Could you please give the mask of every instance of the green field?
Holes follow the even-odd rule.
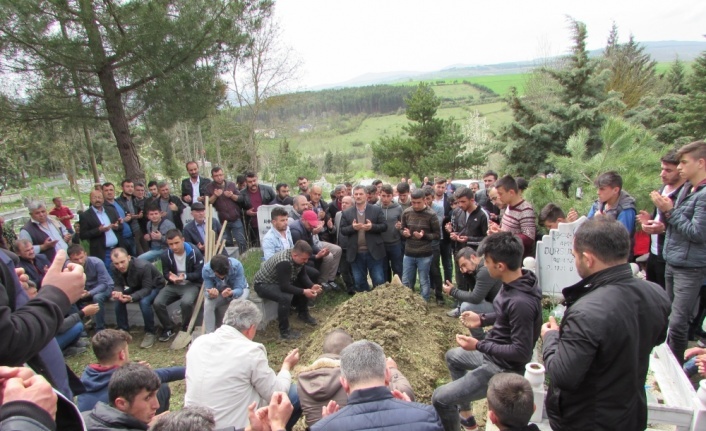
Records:
[[[486,86],[497,94],[501,96],[508,94],[511,87],[517,87],[521,95],[524,89],[525,81],[528,75],[527,73],[520,73],[516,74],[511,74],[492,76],[476,76],[441,79],[432,79],[422,81],[433,85],[434,90],[439,97],[446,97],[441,95],[455,91],[459,87],[464,87],[475,91],[479,95],[474,97],[479,97],[480,92],[472,87],[462,84],[462,80]],[[408,81],[397,85],[416,85],[421,81]],[[446,85],[437,85],[443,81]],[[457,96],[451,98],[460,98]]]

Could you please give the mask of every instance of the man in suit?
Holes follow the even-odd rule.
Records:
[[[91,206],[79,216],[80,233],[80,239],[89,241],[89,255],[96,257],[102,260],[110,273],[111,263],[110,254],[113,249],[122,245],[122,225],[117,212],[112,206],[104,206],[104,198],[101,190],[93,190],[90,194],[90,200]]]
[[[182,200],[187,204],[192,204],[198,202],[204,203],[206,195],[206,187],[212,181],[208,178],[206,178],[199,175],[199,169],[198,164],[194,161],[188,161],[186,167],[189,177],[182,180],[181,187]]]
[[[340,234],[347,237],[346,257],[352,268],[356,291],[360,292],[371,290],[366,278],[369,272],[375,287],[385,282],[384,276],[383,261],[386,253],[383,240],[381,235],[387,228],[382,210],[379,206],[367,204],[365,187],[358,185],[353,190],[354,206],[344,211],[341,220]]]

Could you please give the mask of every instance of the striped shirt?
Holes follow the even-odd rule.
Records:
[[[505,231],[510,232],[516,235],[520,234],[524,235],[533,240],[536,238],[536,228],[535,215],[532,205],[525,200],[523,200],[515,206],[508,206],[502,219],[501,231]]]

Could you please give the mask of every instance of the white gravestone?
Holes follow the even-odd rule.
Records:
[[[537,242],[536,249],[536,272],[543,295],[563,299],[562,289],[580,281],[581,279],[576,270],[574,258],[572,254],[574,232],[587,218],[583,216],[572,223],[559,223],[558,228],[550,230],[549,234],[543,236],[541,241]]]
[[[262,244],[262,241],[266,233],[270,230],[271,226],[271,212],[273,208],[279,207],[284,208],[287,212],[291,212],[292,206],[290,205],[283,206],[281,205],[262,205],[258,207],[257,214],[258,225],[260,244]]]

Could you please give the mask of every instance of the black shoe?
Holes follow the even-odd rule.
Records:
[[[175,334],[172,330],[165,330],[167,331],[163,331],[159,338],[159,341],[162,342],[166,342],[170,340]]]
[[[436,301],[437,305],[442,306],[446,305],[445,304],[445,301],[442,299],[436,299]]]
[[[332,290],[337,291],[341,290],[341,288],[335,281],[331,281],[327,283]]]
[[[352,296],[356,294],[356,292],[355,291],[351,289],[352,290],[348,290],[347,292],[349,296]]]
[[[309,313],[300,313],[298,316],[299,320],[303,321],[305,323],[310,325],[315,326],[318,324],[317,320],[312,317]]]
[[[301,337],[301,332],[292,330],[288,330],[284,331],[280,331],[280,339],[287,340],[293,340],[297,339]]]
[[[327,282],[322,282],[324,283],[320,283],[321,287],[324,292],[333,290],[332,286]]]

